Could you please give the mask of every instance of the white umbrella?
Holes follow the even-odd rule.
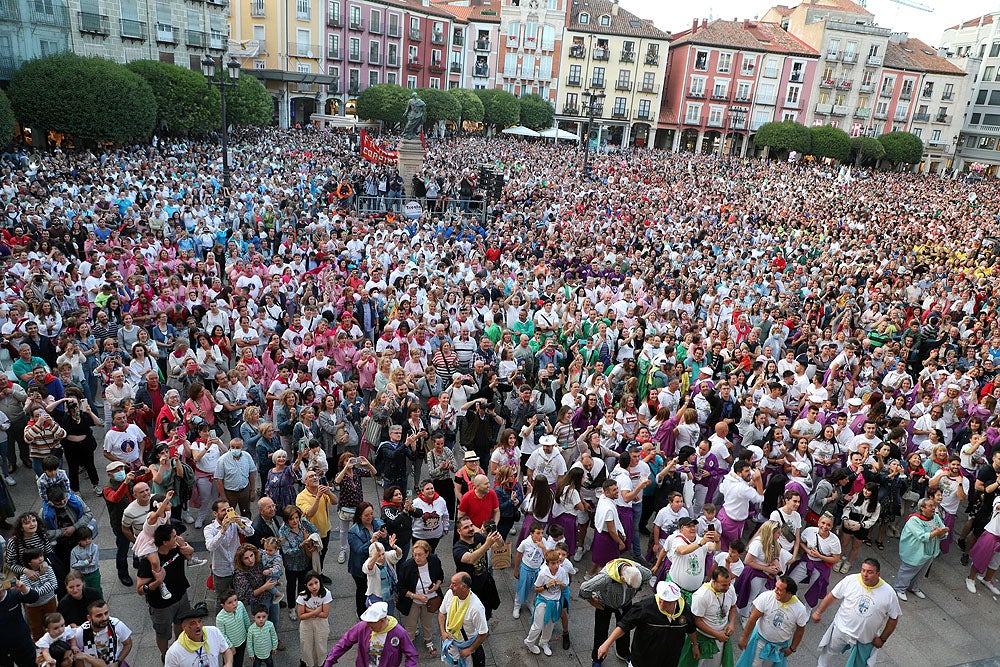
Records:
[[[545,130],[544,130],[539,133],[541,137],[549,138],[569,140],[579,141],[580,140],[579,136],[573,133],[556,128],[550,128]]]
[[[502,130],[503,134],[531,137],[540,137],[539,133],[524,126],[515,126]]]

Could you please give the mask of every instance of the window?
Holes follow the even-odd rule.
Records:
[[[513,21],[508,24],[508,28],[507,35],[509,39],[516,39],[519,37],[520,25],[517,21]]]
[[[922,93],[922,97],[927,98],[932,98],[933,94],[934,83],[930,81],[926,81]],[[907,87],[904,83],[904,89]],[[909,80],[907,83],[911,83]]]
[[[534,54],[525,54],[522,59],[522,75],[527,78],[534,78],[535,60]]]
[[[712,97],[719,99],[726,98],[728,95],[728,84],[729,82],[725,80],[715,81],[714,83]]]
[[[579,14],[578,21],[580,24],[588,24],[589,22],[589,14],[585,12],[583,12]]]
[[[360,84],[360,70],[351,68],[349,72],[349,89],[352,91],[358,91]]]
[[[878,56],[879,48],[878,44],[872,44],[870,47],[868,57],[871,58],[875,58]]]
[[[655,86],[656,77],[655,73],[649,72],[644,72],[643,75],[642,86],[641,91],[649,93],[654,92]]]
[[[388,72],[386,75],[386,83],[395,85],[397,82],[397,78],[398,76],[396,72]]]
[[[797,112],[791,111],[784,111],[782,117],[782,121],[793,121],[793,122],[797,121],[797,116],[798,116]]]
[[[641,119],[651,119],[651,105],[650,100],[646,99],[641,99],[638,104],[638,117]]]
[[[361,10],[359,6],[350,6],[349,12],[350,20],[350,27],[355,28],[359,28],[362,23],[361,14]]]
[[[840,45],[840,39],[830,39],[828,47],[828,55],[833,58],[835,58],[839,55]]]
[[[940,141],[941,135],[941,130],[936,129],[932,131],[931,141],[934,142]]]
[[[592,77],[592,86],[600,88],[604,87],[605,81],[605,68],[601,67],[594,67]]]
[[[849,62],[856,59],[857,49],[857,42],[848,41],[845,46],[844,53],[845,61]]]
[[[554,51],[555,47],[555,29],[553,26],[545,25],[542,28],[542,38],[541,49],[547,51]]]
[[[989,57],[996,57],[1000,56],[1000,42],[992,42],[990,50]]]
[[[871,86],[874,76],[875,70],[869,69],[865,69],[863,72],[861,84],[863,86]]]
[[[400,18],[399,14],[391,13],[388,16],[388,33],[390,36],[397,37],[400,35]]]
[[[601,15],[599,21],[601,26],[606,26],[604,27],[610,26],[611,22],[611,17],[608,15]]]
[[[406,87],[411,90],[415,90],[417,87],[417,77],[413,75],[407,75],[407,82]]]
[[[706,71],[708,67],[708,52],[700,50],[696,52],[695,59],[694,69],[700,71]]]
[[[922,128],[918,127],[912,129],[912,134],[913,134],[918,137],[921,137],[922,133]]]
[[[420,29],[420,21],[419,17],[410,17],[410,30],[417,31]]]
[[[685,113],[685,122],[697,124],[700,120],[702,105],[699,103],[687,103]]]
[[[515,77],[517,73],[517,54],[509,51],[505,53],[504,66],[504,71],[503,69],[504,76],[511,77]]]
[[[311,65],[308,63],[296,63],[296,73],[311,73]]]
[[[553,56],[549,55],[544,55],[539,57],[539,73],[538,78],[541,80],[551,80],[553,69]]]
[[[296,19],[298,20],[309,21],[311,16],[311,4],[309,0],[296,0]]]
[[[904,96],[908,96],[912,94],[914,86],[914,79],[904,79],[902,86],[902,91],[901,91]],[[925,88],[925,97],[927,96]]]
[[[777,78],[778,74],[778,59],[769,57],[766,61],[765,67],[764,71],[763,76],[767,78]]]
[[[368,86],[371,87],[379,84],[379,77],[380,73],[379,70],[369,70],[369,77]]]
[[[569,69],[569,73],[568,82],[571,85],[581,85],[582,67],[581,65],[571,65]]]
[[[744,55],[742,59],[741,70],[740,74],[744,76],[752,76],[754,73],[756,65],[756,56]]]
[[[387,46],[387,64],[391,66],[398,66],[399,62],[398,44],[394,43],[389,43]]]
[[[526,48],[534,49],[537,44],[538,26],[536,22],[532,21],[527,21],[525,25],[525,34],[524,36]]]
[[[408,62],[419,62],[419,48],[413,44],[408,47]]]
[[[341,6],[339,1],[329,0],[328,5],[328,17],[330,22],[339,25],[341,20]]]
[[[376,10],[372,10],[370,14],[370,18],[369,31],[374,34],[380,34],[382,31],[381,22],[382,16],[380,11]]]
[[[756,101],[768,104],[774,104],[776,97],[776,86],[772,83],[760,83],[757,87]]]
[[[755,111],[752,123],[752,130],[756,131],[758,129],[763,125],[771,120],[770,112],[765,109],[760,109]]]
[[[835,69],[833,65],[828,65],[824,67],[822,75],[822,82],[826,83],[834,80],[835,74]]]
[[[360,38],[349,38],[349,60],[356,62],[361,61],[360,50]]]
[[[875,111],[876,114],[879,114],[884,116],[887,115],[888,109],[888,101],[879,101],[876,106]]]
[[[723,121],[724,107],[718,106],[711,106],[709,111],[708,124],[709,126],[718,127],[722,127]]]
[[[717,70],[721,73],[728,73],[731,71],[732,61],[732,53],[720,53],[717,64]]]
[[[944,90],[942,96],[942,100],[952,100],[954,93],[954,84],[948,83],[944,85]]]
[[[441,89],[441,82],[440,78],[436,77],[431,77],[429,80],[429,88],[437,89]]]
[[[895,77],[885,77],[882,82],[881,93],[884,94],[890,94],[895,85]]]
[[[791,71],[790,80],[794,82],[802,82],[804,74],[804,62],[797,61],[792,63],[792,67]]]
[[[801,92],[801,86],[795,85],[789,85],[787,89],[786,100],[786,104],[790,106],[796,106],[798,105]]]
[[[336,34],[330,33],[328,36],[328,42],[327,57],[332,59],[339,58],[339,52],[340,36]]]
[[[750,99],[751,83],[749,82],[742,81],[737,83],[736,100],[739,101],[747,101]]]
[[[570,109],[574,109],[578,108],[578,93],[568,93],[566,96],[565,106]]]
[[[696,96],[705,96],[706,77],[692,76],[690,88],[690,94]]]
[[[996,144],[996,139],[989,137],[981,137],[979,143],[978,148],[985,150],[991,150],[995,148]]]
[[[370,40],[369,49],[369,64],[380,64],[380,42],[376,40]]]
[[[627,107],[627,97],[616,97],[613,108],[613,115],[618,116],[622,116],[626,115]]]
[[[310,31],[307,29],[296,29],[296,55],[311,57],[313,56],[312,50],[310,42],[311,38]]]

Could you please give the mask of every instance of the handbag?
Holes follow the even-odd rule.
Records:
[[[373,447],[379,444],[381,437],[382,425],[378,422],[370,417],[365,417],[362,423],[363,440]]]
[[[492,566],[494,570],[499,570],[506,569],[511,567],[511,543],[505,542],[499,545],[496,545],[491,548],[491,554]]]

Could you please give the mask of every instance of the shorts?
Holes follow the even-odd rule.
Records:
[[[173,639],[173,626],[178,623],[177,617],[183,613],[190,610],[191,606],[186,591],[178,601],[165,608],[159,608],[149,607],[149,611],[156,637],[158,639],[169,641]]]

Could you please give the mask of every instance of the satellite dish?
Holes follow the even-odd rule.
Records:
[[[308,50],[307,53],[307,57],[310,58],[314,58],[314,55],[312,50]]]

